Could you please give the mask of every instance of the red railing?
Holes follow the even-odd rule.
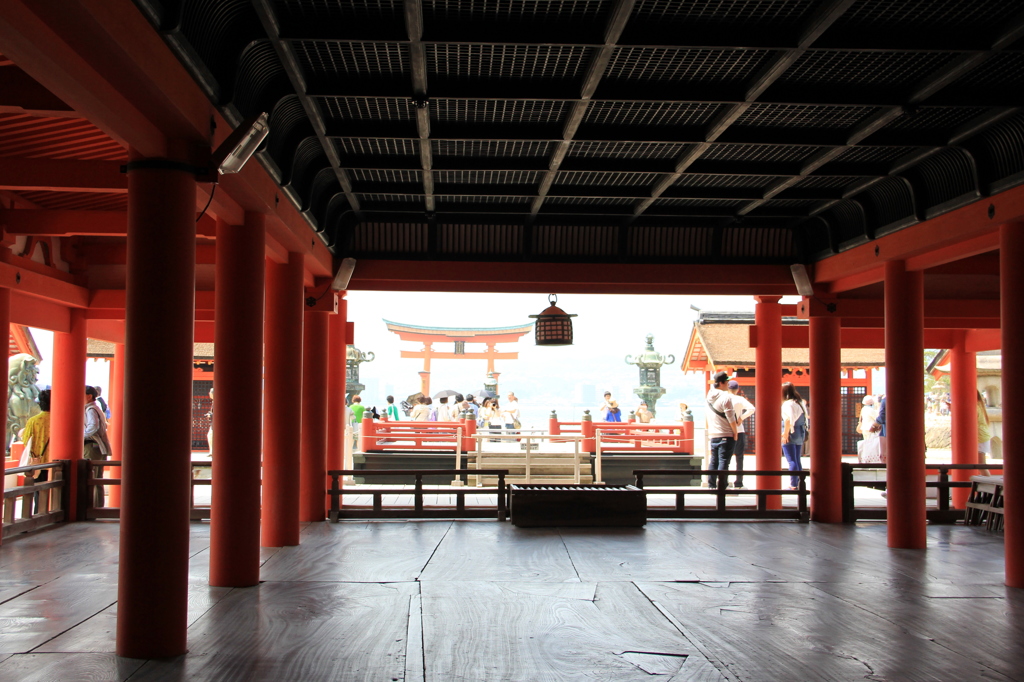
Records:
[[[472,451],[474,447],[472,436],[476,431],[476,423],[471,420],[447,422],[406,422],[376,421],[371,418],[364,418],[360,424],[359,449],[363,452],[408,451],[430,450],[455,453],[459,451]]]

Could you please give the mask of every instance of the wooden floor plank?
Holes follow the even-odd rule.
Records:
[[[0,680],[8,680],[22,682],[84,681],[93,682],[120,682],[127,679],[145,664],[145,660],[121,658],[113,654],[93,653],[63,654],[34,653],[14,655],[0,663]]]
[[[667,672],[674,674],[686,667],[707,670],[702,656],[643,596],[632,583],[572,583],[456,582],[436,581],[423,583],[424,648],[428,664],[426,682],[485,680],[517,681],[591,679],[620,680],[649,680],[653,674],[640,665],[647,656],[647,665],[676,665]]]
[[[748,561],[722,553],[677,531],[677,524],[650,523],[643,529],[577,528],[565,528],[559,529],[572,561],[583,581],[631,580],[769,580],[778,579],[776,572],[754,566]]]
[[[815,584],[819,590],[852,604],[920,637],[928,639],[986,668],[990,668],[1012,679],[1019,679],[1024,673],[1024,595],[1011,588],[1002,588],[1003,595],[966,596],[978,590],[968,586],[938,586],[946,589],[925,586],[919,590],[891,584],[864,586],[851,583]]]
[[[666,609],[735,676],[743,681],[883,679],[909,682],[963,679],[1010,679],[921,636],[804,583],[699,584],[639,583],[640,589],[654,602]]]
[[[297,581],[349,581],[376,582],[412,580],[416,578],[451,525],[451,521],[426,521],[418,522],[316,524],[303,534],[303,542],[300,546],[283,548],[264,564],[261,570],[261,578],[266,581],[284,580]]]
[[[519,529],[508,524],[491,521],[455,522],[421,575],[421,581],[461,581],[465,580],[484,581],[544,581],[557,582],[578,581],[579,579],[557,530],[553,529]]]
[[[116,601],[116,576],[109,573],[69,573],[0,605],[0,653],[26,653],[100,612]]]
[[[236,590],[217,604],[189,630],[189,654],[170,661],[150,661],[130,679],[134,682],[170,681],[213,682],[240,680],[276,682],[298,680],[314,682],[400,679],[404,676],[409,602],[418,590],[414,583],[369,584],[349,583],[277,582]]]

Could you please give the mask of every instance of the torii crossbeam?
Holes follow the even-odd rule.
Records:
[[[432,359],[487,359],[487,373],[493,374],[496,383],[499,374],[495,370],[495,359],[512,360],[519,358],[517,352],[499,352],[496,348],[497,343],[515,343],[523,336],[531,331],[533,323],[515,326],[492,328],[465,328],[420,326],[384,320],[389,331],[398,334],[402,341],[414,341],[422,343],[422,349],[417,351],[401,351],[401,358],[422,358],[424,362],[423,369],[420,373],[421,383],[421,392],[425,395],[430,395],[430,364]],[[481,343],[486,345],[486,350],[482,352],[466,352],[466,343]],[[434,350],[434,343],[452,342],[454,347],[451,352]]]

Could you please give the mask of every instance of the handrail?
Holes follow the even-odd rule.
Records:
[[[93,476],[96,467],[123,467],[123,461],[119,460],[82,459],[78,461],[79,471],[78,489],[79,487],[78,504],[79,518],[83,520],[103,518],[120,518],[120,507],[93,507],[93,488],[97,486],[107,486],[122,485],[122,478],[97,477]],[[195,478],[195,469],[212,468],[212,460],[192,460],[190,463],[193,474],[190,485],[190,520],[205,520],[210,518],[211,510],[210,506],[194,506],[195,486],[212,486],[212,478]]]
[[[65,520],[70,498],[69,476],[70,468],[70,460],[55,460],[47,463],[15,467],[5,470],[4,475],[25,475],[26,484],[5,489],[3,494],[2,525],[1,537],[6,538],[54,524]],[[40,471],[53,471],[51,480],[36,483],[33,474]],[[55,496],[52,490],[59,490],[59,494]],[[20,500],[20,516],[17,515]]]
[[[636,487],[646,491],[647,495],[676,495],[675,507],[664,508],[648,507],[648,518],[730,518],[786,519],[809,522],[809,515],[807,479],[810,474],[810,470],[764,470],[744,471],[744,476],[774,476],[789,475],[799,477],[797,489],[727,489],[727,470],[691,470],[687,473],[699,475],[718,475],[716,488],[710,489],[692,487],[651,489],[644,487],[644,476],[676,476],[680,471],[673,469],[644,469],[633,471]],[[780,495],[797,496],[797,507],[795,511],[791,509],[768,509],[768,498]],[[686,507],[686,495],[716,495],[716,503],[714,509],[703,507]],[[742,495],[756,495],[756,508],[727,506],[726,497]]]
[[[483,518],[495,512],[499,521],[507,520],[508,513],[506,477],[509,473],[507,469],[444,469],[440,470],[402,469],[389,470],[381,469],[341,469],[326,472],[331,478],[331,485],[326,492],[331,498],[329,520],[336,522],[343,518]],[[498,476],[498,486],[494,488],[457,489],[445,492],[456,496],[456,507],[439,507],[425,509],[423,502],[424,493],[422,480],[424,475],[450,475],[457,476],[473,474]],[[343,477],[354,475],[393,476],[416,476],[413,491],[414,508],[399,508],[384,510],[383,505],[383,494],[397,494],[389,489],[369,489],[347,490],[340,484]],[[346,494],[373,495],[373,511],[354,510],[348,511],[342,509],[341,497]],[[487,494],[492,492],[497,493],[497,504],[493,511],[490,507],[478,508],[466,508],[464,497],[468,494]],[[405,495],[411,491],[401,490]]]
[[[938,488],[937,507],[926,511],[927,520],[934,523],[954,523],[964,517],[964,509],[950,509],[950,489],[955,488],[970,488],[973,484],[969,481],[960,481],[950,480],[949,471],[976,470],[1003,470],[1003,464],[955,464],[951,463],[931,464],[926,463],[924,467],[925,471],[938,471],[938,481],[925,481],[925,488]],[[881,481],[875,480],[856,481],[853,476],[854,470],[887,470],[887,465],[883,463],[841,463],[843,523],[853,523],[859,519],[872,520],[887,520],[887,507],[857,507],[854,492],[855,487],[876,487]]]

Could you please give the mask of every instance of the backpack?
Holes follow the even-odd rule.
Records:
[[[802,444],[806,442],[809,436],[809,422],[807,418],[807,414],[802,405],[800,405],[802,413],[793,426],[793,429],[789,437],[789,444]]]

